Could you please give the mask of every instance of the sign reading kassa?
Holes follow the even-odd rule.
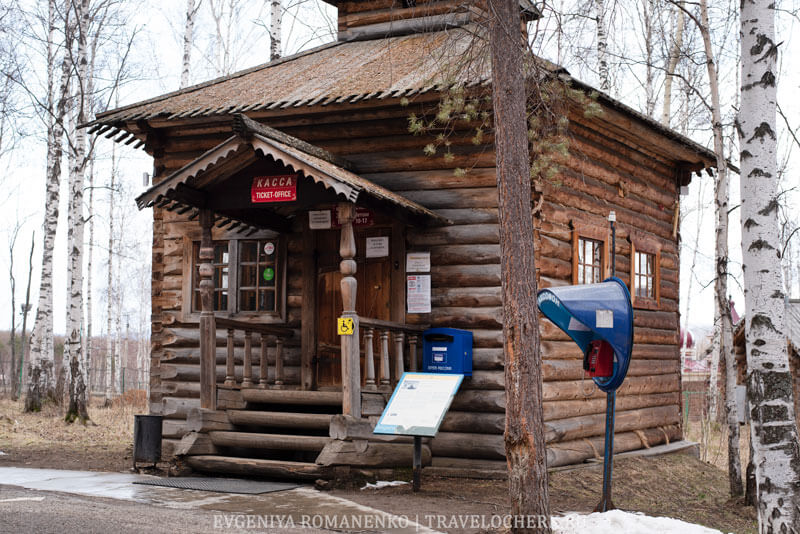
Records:
[[[251,203],[286,202],[297,200],[297,175],[279,175],[277,176],[266,176],[254,177],[251,188]]]

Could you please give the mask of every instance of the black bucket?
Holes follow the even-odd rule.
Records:
[[[134,468],[137,462],[146,462],[154,465],[161,460],[162,424],[163,417],[160,415],[134,415],[134,435],[133,454]]]

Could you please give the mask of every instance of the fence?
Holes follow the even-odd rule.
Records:
[[[116,369],[117,378],[116,383],[116,396],[130,390],[137,389],[149,391],[149,369],[126,366]],[[106,366],[94,366],[89,368],[89,394],[96,396],[105,394],[108,385],[107,378],[109,371]],[[10,358],[0,358],[0,394],[5,395],[11,394],[15,381],[20,378],[11,376],[11,362]],[[23,389],[28,380],[24,369],[22,373]]]

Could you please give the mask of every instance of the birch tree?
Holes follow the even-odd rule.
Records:
[[[668,60],[665,75],[661,123],[669,128],[670,124],[670,118],[672,110],[672,92],[673,78],[676,72],[681,55],[681,50],[683,46],[683,42],[685,22],[685,15],[683,7],[683,2],[679,0],[677,9],[676,9],[673,35],[673,39],[670,45]]]
[[[203,0],[187,0],[186,19],[183,40],[183,46],[182,69],[181,75],[180,88],[189,86],[191,65],[191,52],[194,45],[194,28],[196,16],[199,8]]]
[[[46,53],[47,67],[47,93],[44,104],[44,119],[47,125],[47,148],[45,218],[43,226],[44,238],[38,302],[31,342],[31,348],[27,368],[28,383],[25,400],[25,412],[41,411],[43,401],[54,396],[54,365],[55,359],[53,337],[53,252],[58,221],[61,165],[63,150],[64,122],[68,101],[68,92],[71,69],[69,53],[72,41],[72,33],[69,4],[71,0],[65,0],[63,13],[64,39],[60,62],[56,42],[58,13],[56,0],[48,0]],[[56,88],[55,79],[60,64],[60,83]]]
[[[67,337],[65,341],[65,352],[69,367],[69,399],[65,420],[69,422],[77,421],[86,422],[89,418],[87,407],[87,367],[84,359],[83,342],[84,305],[83,298],[84,227],[83,199],[87,156],[87,137],[85,128],[77,128],[75,132],[73,166],[70,170],[68,225],[68,282]],[[77,23],[77,63],[76,67],[77,105],[77,123],[82,124],[87,123],[87,81],[89,76],[87,42],[89,30],[89,0],[76,0],[74,4]]]
[[[747,311],[745,328],[748,374],[747,389],[758,501],[757,511],[760,533],[797,532],[800,524],[800,454],[794,410],[792,379],[789,369],[786,338],[784,332],[784,296],[781,283],[777,187],[777,146],[776,113],[778,44],[775,40],[775,3],[767,0],[743,0],[741,4],[740,29],[742,73],[741,86],[741,102],[737,123],[740,147],[742,215],[742,246],[745,298]]]
[[[540,352],[531,202],[530,158],[529,160],[525,78],[521,66],[524,61],[523,44],[519,29],[519,3],[515,0],[489,0],[489,47],[492,64],[492,97],[496,146],[498,209],[500,231],[506,399],[506,417],[505,448],[509,471],[509,489],[512,505],[512,514],[517,517],[547,517],[548,521],[539,528],[512,526],[512,532],[550,532],[545,442],[543,429],[541,357]]]
[[[281,29],[282,9],[281,0],[270,0],[270,28],[269,32],[270,36],[270,61],[280,58],[282,54],[281,43]]]
[[[609,71],[607,50],[608,48],[608,39],[606,21],[607,13],[605,0],[594,0],[595,7],[596,27],[597,68],[600,85],[600,89],[605,92],[610,91]]]

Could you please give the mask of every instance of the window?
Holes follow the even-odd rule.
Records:
[[[634,283],[635,293],[635,297],[643,297],[655,299],[655,255],[648,253],[636,251],[634,258],[634,275],[635,279]]]
[[[597,240],[580,237],[578,243],[578,284],[600,283],[602,279],[603,255],[603,242]]]
[[[213,306],[214,310],[231,314],[242,313],[251,313],[281,315],[283,311],[284,279],[284,265],[285,249],[283,241],[279,236],[255,239],[236,239],[214,242],[214,255],[212,264],[214,268],[214,291]],[[201,311],[199,264],[199,242],[194,242],[192,246],[191,305],[192,312],[197,313]]]
[[[272,312],[276,311],[276,285],[277,267],[276,263],[277,249],[273,241],[263,240],[239,241],[239,310],[244,311],[265,311]]]
[[[573,228],[572,235],[572,284],[588,284],[602,282],[608,275],[609,254],[608,249],[608,231],[600,221],[597,225],[587,224],[586,222],[573,220],[571,224]]]
[[[656,309],[660,308],[661,262],[661,245],[656,239],[633,229],[628,238],[631,244],[630,251],[630,289],[633,307],[649,309]]]

